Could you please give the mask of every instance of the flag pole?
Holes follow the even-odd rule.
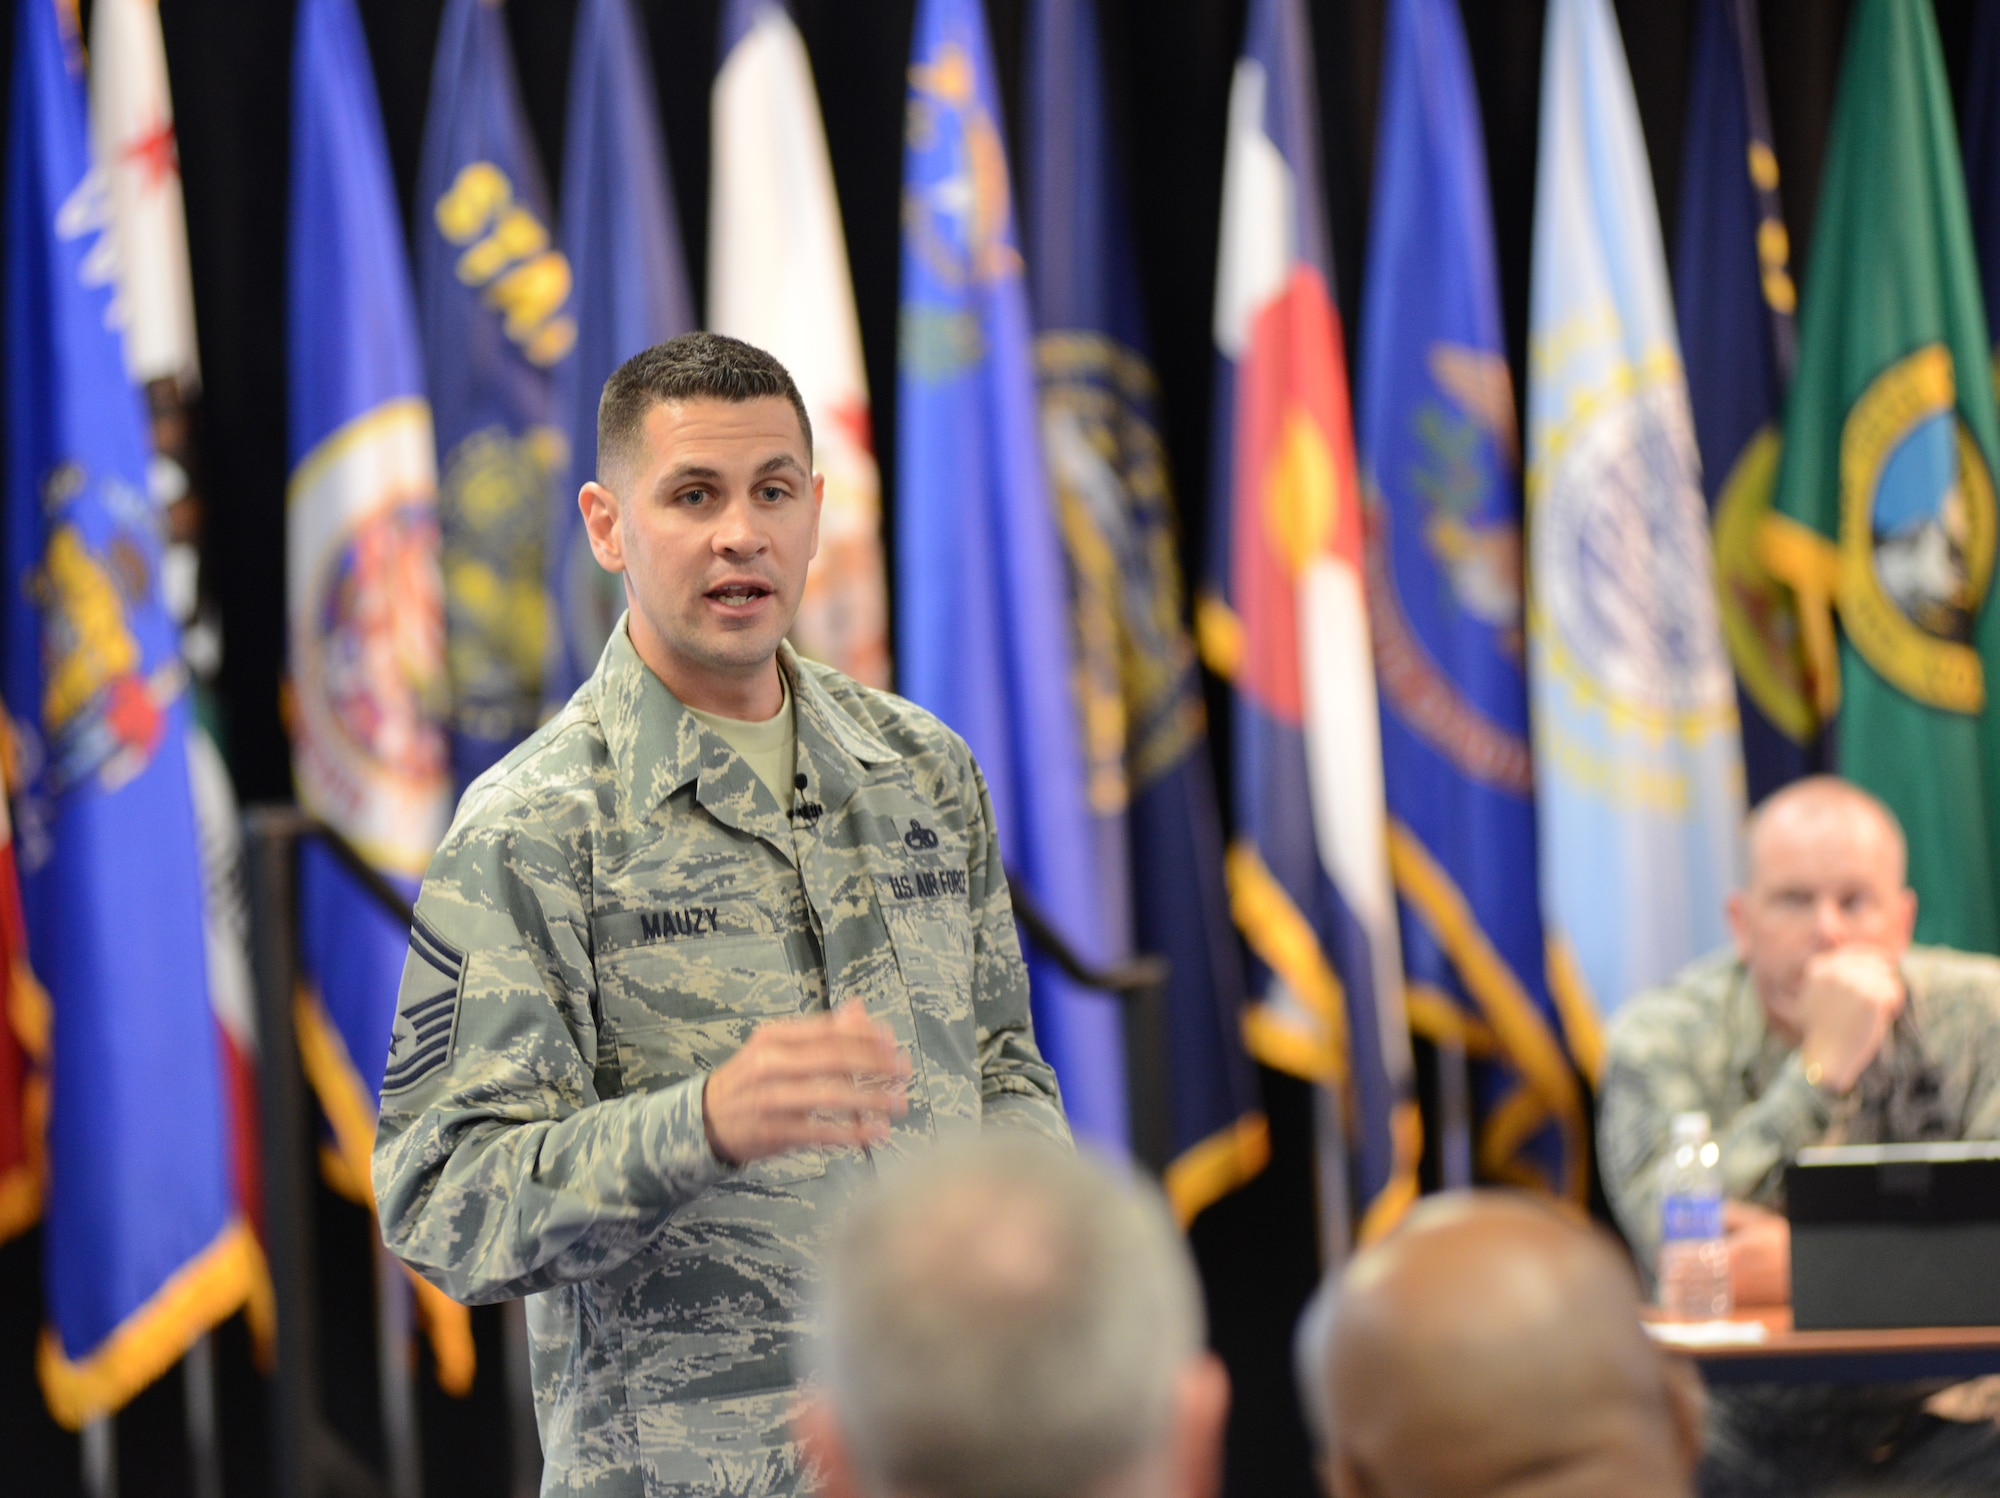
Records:
[[[81,1430],[81,1454],[82,1482],[85,1498],[118,1498],[114,1417],[106,1415],[86,1423]]]
[[[390,1498],[421,1498],[423,1490],[419,1423],[411,1359],[413,1324],[412,1294],[407,1276],[376,1234],[376,1323],[379,1396]]]
[[[215,1398],[213,1334],[203,1334],[190,1346],[183,1360],[186,1431],[189,1449],[190,1486],[195,1498],[223,1498],[223,1491]]]
[[[1455,1033],[1446,1033],[1434,1040],[1440,1145],[1440,1187],[1446,1190],[1465,1189],[1473,1185],[1469,1067],[1462,1039]]]

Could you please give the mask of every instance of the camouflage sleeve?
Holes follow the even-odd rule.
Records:
[[[1705,1111],[1717,1127],[1725,1194],[1735,1200],[1774,1203],[1782,1167],[1798,1150],[1822,1138],[1831,1120],[1831,1096],[1807,1081],[1796,1054],[1788,1059],[1764,1094],[1727,1120],[1716,1118],[1724,1077],[1710,1074],[1699,1054],[1703,1016],[1667,990],[1634,998],[1618,1016],[1608,1037],[1606,1070],[1599,1096],[1598,1154],[1605,1191],[1620,1229],[1649,1274],[1656,1263],[1660,1240],[1661,1175],[1675,1113]]]
[[[966,754],[978,806],[978,824],[969,829],[971,847],[970,884],[973,907],[974,1010],[979,1058],[983,1122],[988,1127],[1023,1128],[1068,1144],[1071,1137],[1062,1109],[1055,1073],[1039,1052],[1031,1028],[1028,976],[1019,946],[1010,895],[997,838],[993,805],[982,773]]]
[[[1940,1026],[1931,1047],[1945,1070],[1948,1093],[1963,1088],[1961,1138],[1976,1141],[2000,1141],[2000,989],[1996,989],[1986,962],[1981,961],[1974,980],[1965,984],[1946,1025]]]
[[[373,1159],[373,1180],[384,1239],[398,1259],[460,1301],[482,1304],[597,1276],[634,1255],[670,1212],[727,1172],[706,1146],[699,1078],[654,1092],[600,1098],[595,1082],[598,1057],[594,980],[579,878],[546,822],[512,791],[493,786],[464,812],[430,867],[416,909]]]

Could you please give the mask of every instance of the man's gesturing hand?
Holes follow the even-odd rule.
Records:
[[[1876,1055],[1905,1000],[1905,988],[1895,964],[1885,953],[1871,947],[1849,946],[1821,953],[1807,963],[1801,995],[1801,1058],[1808,1067],[1819,1066],[1822,1083],[1838,1094],[1849,1091]]]
[[[862,1005],[849,1001],[830,1013],[758,1025],[742,1049],[708,1076],[702,1097],[709,1148],[726,1164],[740,1165],[802,1146],[867,1146],[886,1139],[891,1119],[905,1113],[909,1066],[888,1027],[869,1019]]]

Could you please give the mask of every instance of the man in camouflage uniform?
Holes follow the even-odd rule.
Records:
[[[1749,823],[1749,879],[1728,903],[1735,950],[1702,958],[1665,986],[1633,997],[1611,1019],[1600,1104],[1599,1157],[1605,1188],[1620,1226],[1649,1274],[1659,1253],[1661,1170],[1675,1113],[1705,1111],[1720,1149],[1732,1284],[1740,1307],[1789,1301],[1789,1227],[1783,1214],[1783,1168],[1807,1145],[2000,1138],[2000,960],[1911,944],[1917,897],[1906,885],[1904,835],[1886,806],[1848,782],[1816,776],[1770,796]],[[1728,1392],[1718,1399],[1705,1494],[1815,1492],[1824,1481],[1895,1472],[1902,1476],[1975,1474],[2000,1490],[2000,1457],[1990,1422],[1954,1426],[1920,1413],[1923,1391],[1905,1387],[1836,1395],[1828,1389]]]
[[[988,793],[963,741],[920,708],[797,658],[784,644],[816,542],[819,498],[806,411],[788,374],[761,350],[696,333],[640,354],[612,375],[599,409],[599,478],[580,495],[595,557],[624,578],[628,610],[590,679],[559,715],[471,787],[423,883],[384,1085],[373,1176],[385,1240],[404,1262],[457,1298],[474,1303],[525,1296],[548,1495],[790,1494],[810,1488],[787,1427],[804,1309],[826,1227],[882,1160],[951,1133],[1005,1125],[1067,1142],[1054,1076],[1038,1053]]]

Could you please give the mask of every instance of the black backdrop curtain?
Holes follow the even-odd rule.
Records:
[[[283,0],[162,0],[161,13],[175,99],[205,386],[199,442],[207,503],[206,564],[226,632],[221,694],[229,752],[245,802],[287,797],[290,773],[278,706],[283,644],[284,256],[292,6]],[[1098,0],[1115,115],[1122,129],[1145,295],[1191,574],[1198,576],[1206,501],[1211,302],[1227,90],[1248,0]],[[1262,1180],[1208,1212],[1192,1233],[1209,1286],[1214,1335],[1237,1384],[1229,1447],[1231,1495],[1307,1495],[1313,1488],[1288,1372],[1288,1327],[1315,1277],[1305,1089],[1266,1072],[1277,1154]],[[889,516],[894,510],[896,304],[904,75],[916,0],[792,0],[814,65],[847,232]],[[1517,390],[1522,386],[1544,0],[1462,0],[1485,122],[1504,303]],[[1352,337],[1366,227],[1385,0],[1311,0],[1340,301]],[[1795,270],[1803,272],[1849,0],[1764,0],[1762,31]],[[706,232],[708,104],[720,0],[635,0],[649,35],[691,279],[700,300]],[[78,1490],[77,1444],[46,1420],[31,1378],[40,1243],[33,1233],[0,1250],[0,1447],[8,1488],[58,1495]],[[365,1452],[376,1452],[367,1224],[357,1211],[323,1194],[320,1258],[326,1304],[327,1398],[337,1423]],[[1671,245],[1694,5],[1692,0],[1617,0],[1665,228]],[[432,1496],[509,1491],[496,1325],[482,1312],[480,1385],[469,1402],[424,1393],[427,1487]],[[410,208],[441,0],[360,0],[406,215]],[[574,0],[510,0],[509,18],[522,90],[557,197]],[[131,1498],[187,1492],[176,1374],[119,1418],[121,1486]],[[264,1491],[262,1398],[239,1327],[220,1337],[223,1429],[231,1497]],[[1024,0],[987,0],[1009,110],[1018,103]],[[1974,0],[1938,0],[1938,16],[1955,84],[1961,79]],[[0,61],[11,61],[15,0],[8,0]],[[785,204],[771,203],[771,233],[786,233]]]

